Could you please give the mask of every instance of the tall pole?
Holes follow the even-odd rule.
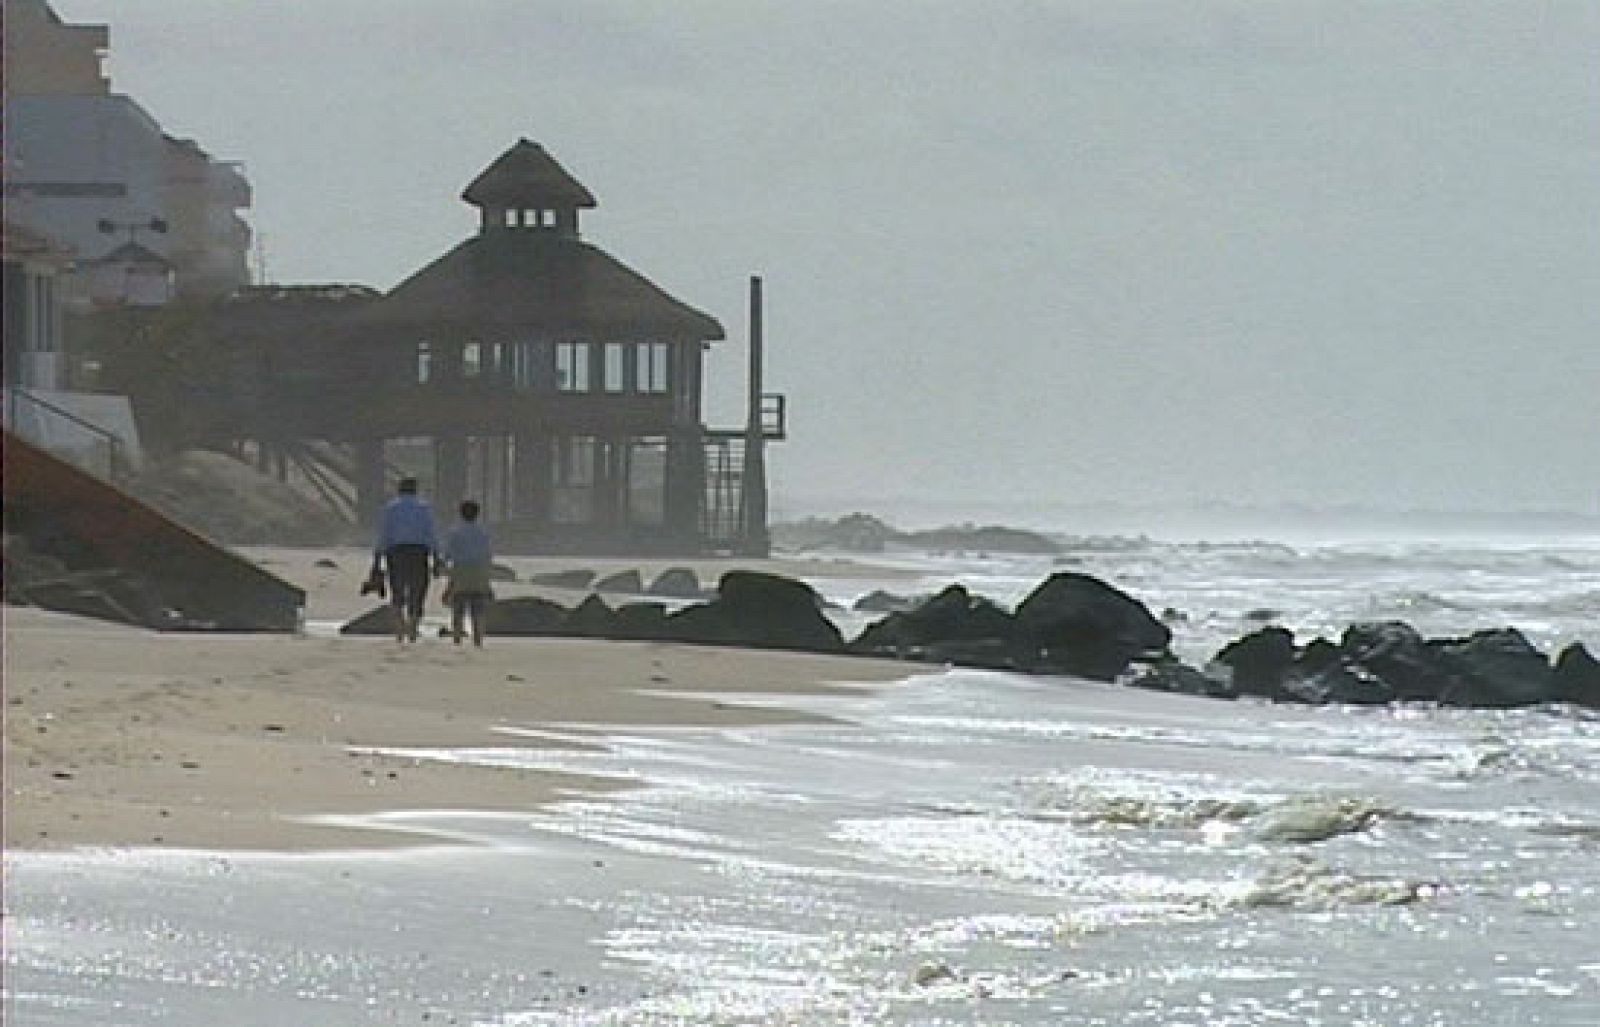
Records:
[[[762,284],[761,276],[751,276],[749,299],[749,361],[747,413],[742,484],[741,554],[765,558],[771,552],[767,522],[767,487],[764,462],[764,435],[762,421],[762,387],[763,337]]]

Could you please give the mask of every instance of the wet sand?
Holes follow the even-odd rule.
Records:
[[[306,816],[426,809],[526,811],[572,794],[617,787],[613,781],[544,772],[419,761],[364,753],[363,748],[511,747],[550,744],[496,729],[559,725],[603,743],[607,726],[736,725],[803,721],[807,716],[770,705],[739,705],[733,693],[796,694],[906,678],[908,666],[883,661],[707,647],[568,639],[493,639],[481,650],[430,637],[411,647],[380,638],[160,634],[36,610],[7,607],[4,611],[5,776],[4,839],[5,847],[148,846],[266,850],[388,847],[424,838],[303,822]],[[373,605],[357,595],[366,560],[359,551],[247,550],[248,555],[308,591],[308,623],[341,621]],[[573,560],[511,561],[519,572],[596,565]],[[534,591],[516,584],[500,589],[507,595]],[[698,567],[709,585],[720,570]],[[792,574],[795,565],[758,564]]]

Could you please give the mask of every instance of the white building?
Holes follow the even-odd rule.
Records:
[[[99,261],[133,243],[171,263],[176,292],[190,297],[227,296],[248,282],[249,226],[239,214],[251,204],[250,186],[236,163],[216,161],[194,141],[172,137],[133,98],[113,91],[100,66],[110,37],[106,25],[65,25],[44,0],[4,0],[6,68],[4,182],[7,219],[36,230],[73,248],[81,261]],[[120,297],[94,290],[95,302],[119,302]]]

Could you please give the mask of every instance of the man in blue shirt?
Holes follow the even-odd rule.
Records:
[[[416,641],[430,579],[432,565],[439,554],[433,513],[429,505],[417,497],[418,482],[414,477],[399,480],[396,498],[390,501],[383,510],[378,538],[374,548],[374,561],[385,560],[395,613],[397,641]]]

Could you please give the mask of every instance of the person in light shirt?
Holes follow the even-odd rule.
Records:
[[[388,583],[395,612],[396,640],[417,642],[421,616],[430,582],[432,566],[439,554],[434,517],[431,507],[417,496],[418,484],[416,478],[406,477],[399,480],[396,497],[385,506],[380,522],[380,531],[374,547],[374,562],[383,561],[387,568]]]
[[[489,535],[479,522],[480,504],[468,498],[459,505],[460,523],[450,532],[445,544],[444,553],[448,568],[447,602],[451,609],[451,632],[456,645],[462,644],[465,618],[470,614],[472,639],[475,646],[483,646],[487,608],[493,597],[491,582],[492,549]]]

